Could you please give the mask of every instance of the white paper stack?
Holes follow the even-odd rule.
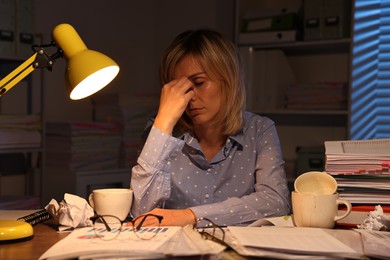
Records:
[[[36,115],[0,115],[0,149],[21,148],[36,148],[41,147],[41,120],[40,116]]]
[[[47,124],[47,134],[46,157],[48,166],[55,166],[66,167],[72,170],[78,171],[91,170],[98,170],[118,168],[121,142],[121,132],[119,127],[115,123],[95,122],[85,122],[73,121],[71,122],[52,122]]]
[[[372,140],[329,141],[325,141],[326,159],[325,170],[336,179],[338,186],[338,191],[341,197],[347,199],[352,203],[365,204],[375,204],[390,205],[390,139],[374,139]]]

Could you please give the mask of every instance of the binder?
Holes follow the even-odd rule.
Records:
[[[34,8],[34,1],[17,0],[18,7],[17,10],[18,10],[17,17],[17,30],[16,44],[17,48],[16,52],[18,57],[25,58],[25,59],[29,57],[33,54],[32,46],[34,42],[34,29],[33,25],[34,19],[33,20]]]
[[[244,19],[244,28],[243,32],[249,32],[270,31],[293,30],[299,29],[300,25],[300,20],[298,14],[294,13],[287,13],[285,14],[281,14],[268,17],[256,18]]]
[[[0,55],[9,56],[13,56],[16,54],[15,35],[15,26],[16,28],[15,22],[16,18],[15,11],[16,10],[15,1],[11,0],[0,0]]]
[[[305,0],[304,3],[304,40],[320,40],[322,37],[322,30],[321,32],[322,24],[322,16],[323,4],[323,0]]]
[[[304,40],[317,40],[347,38],[350,34],[350,14],[351,0],[304,0]]]
[[[350,32],[350,0],[328,0],[323,2],[323,12],[322,35],[322,39],[331,39],[344,38],[349,36]]]

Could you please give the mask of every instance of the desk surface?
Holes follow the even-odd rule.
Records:
[[[57,242],[68,235],[70,233],[57,233],[56,226],[52,225],[49,221],[33,226],[34,232],[34,238],[30,240],[26,241],[6,244],[0,244],[0,259],[11,259],[15,260],[24,259],[37,259],[48,249]]]

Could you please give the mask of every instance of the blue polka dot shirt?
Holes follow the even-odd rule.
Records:
[[[134,194],[132,209],[132,214],[136,216],[149,211],[156,207],[171,209],[181,209],[190,208],[195,214],[197,218],[205,217],[220,225],[244,225],[261,218],[290,214],[290,199],[279,140],[274,122],[267,118],[246,111],[244,127],[240,133],[228,137],[225,144],[210,161],[206,160],[198,141],[188,132],[177,138],[164,133],[157,128],[153,126],[150,131],[136,165],[132,168],[131,184]]]

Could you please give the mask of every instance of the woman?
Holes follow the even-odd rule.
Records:
[[[224,38],[217,32],[209,30],[188,31],[178,35],[164,54],[161,65],[161,79],[163,84],[158,112],[136,165],[132,170],[131,187],[135,193],[131,212],[135,216],[147,213],[153,213],[164,217],[162,225],[180,225],[195,224],[198,218],[207,218],[219,225],[244,225],[260,218],[285,215],[290,212],[289,192],[284,170],[284,163],[276,130],[273,122],[269,119],[245,111],[245,84],[237,50],[232,43]]]

